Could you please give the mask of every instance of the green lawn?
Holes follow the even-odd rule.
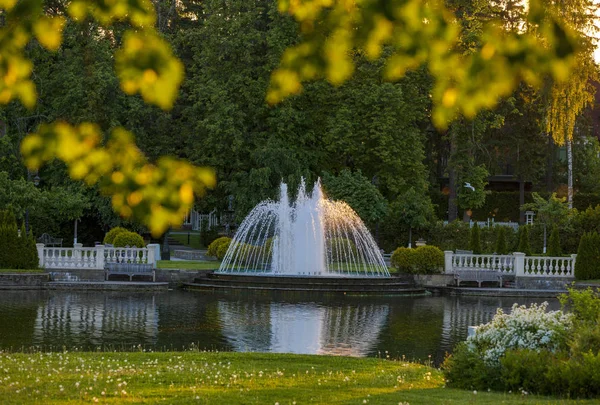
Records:
[[[21,269],[0,269],[0,273],[43,273],[46,271],[42,269],[29,269],[25,270]]]
[[[576,281],[576,284],[599,284],[600,286],[600,279],[595,279],[597,280],[580,280]]]
[[[200,270],[214,270],[218,269],[220,265],[220,261],[173,261],[161,260],[157,262],[157,267],[163,269],[177,269]]]
[[[592,404],[598,401],[572,401],[504,393],[475,392],[444,388],[443,375],[437,370],[426,366],[397,361],[340,357],[277,354],[183,352],[163,353],[66,352],[62,353],[0,353],[0,397],[3,404],[109,403],[226,404],[399,404],[423,405],[450,404]]]

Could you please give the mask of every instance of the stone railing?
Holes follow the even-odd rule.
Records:
[[[461,270],[471,270],[496,271],[505,274],[510,274],[519,277],[565,278],[574,278],[574,268],[577,254],[566,257],[526,256],[524,253],[516,252],[510,255],[490,255],[455,253],[452,251],[445,251],[445,273],[452,274]]]
[[[451,258],[450,266],[446,265],[446,271],[447,273],[449,268],[453,270],[458,269],[481,270],[491,270],[503,273],[512,274],[514,271],[514,265],[515,259],[513,255],[492,255],[470,254],[463,254],[465,253],[456,254],[452,252],[445,252],[448,259],[448,253],[452,253]]]
[[[72,248],[67,248],[47,247],[43,244],[36,244],[38,252],[39,262],[40,268],[51,269],[104,269],[106,263],[124,262],[125,263],[142,263],[151,264],[156,268],[156,253],[159,249],[157,244],[150,244],[144,248],[124,248],[106,247],[103,245],[98,245],[94,247],[84,247],[78,243]]]
[[[574,277],[574,267],[577,254],[574,254],[569,257],[530,257],[526,256],[524,259],[524,272],[517,274],[521,277]]]

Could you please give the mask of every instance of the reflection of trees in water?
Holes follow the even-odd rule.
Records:
[[[93,294],[67,293],[52,294],[49,299],[38,307],[34,331],[34,344],[44,346],[80,346],[84,347],[108,345],[155,345],[158,332],[158,313],[153,295]]]
[[[0,293],[0,348],[12,348],[17,349],[21,347],[27,347],[33,345],[33,334],[37,316],[37,311],[38,307],[47,297],[47,292],[41,291],[15,291],[5,290]]]
[[[94,347],[102,345],[125,347],[140,344],[161,349],[183,349],[194,343],[202,349],[332,354],[359,356],[385,356],[387,350],[391,357],[405,355],[410,359],[427,360],[430,354],[436,364],[443,360],[444,353],[466,338],[467,327],[490,321],[499,306],[509,311],[514,301],[521,303],[541,302],[545,299],[532,299],[455,296],[411,297],[326,297],[295,294],[288,295],[260,294],[238,296],[176,291],[161,294],[52,291],[3,291],[0,295],[0,348],[40,345],[51,347]],[[551,300],[551,310],[559,307],[557,300]]]
[[[218,305],[224,336],[237,351],[262,351],[359,356],[366,356],[377,342],[379,333],[387,317],[389,310],[388,306],[379,304],[325,306],[309,303],[260,303],[248,301],[220,301]]]
[[[221,329],[220,315],[217,306],[218,296],[212,294],[178,291],[157,295],[157,305],[160,316],[159,320],[158,349],[166,348],[178,350],[189,348],[192,344],[204,350],[223,350],[228,351],[233,350],[222,334]]]

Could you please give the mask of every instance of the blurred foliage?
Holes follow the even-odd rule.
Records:
[[[90,186],[98,183],[102,192],[112,197],[112,207],[123,217],[128,218],[133,216],[148,224],[152,233],[156,237],[162,234],[171,224],[180,223],[194,202],[194,193],[202,195],[207,187],[214,187],[215,179],[211,169],[199,169],[183,161],[167,157],[160,158],[155,164],[151,164],[135,145],[132,135],[122,128],[116,128],[105,146],[100,145],[102,135],[98,126],[90,123],[83,123],[77,126],[72,126],[63,122],[41,125],[36,133],[31,134],[22,142],[21,149],[28,166],[35,169],[57,157],[67,164],[71,178],[75,180],[82,180]]]
[[[28,169],[35,169],[56,157],[69,165],[70,175],[75,179],[84,179],[90,186],[102,178],[102,191],[112,196],[113,207],[125,218],[134,216],[148,225],[155,236],[161,234],[172,224],[179,224],[192,205],[194,192],[203,193],[205,186],[215,186],[214,174],[208,170],[194,168],[188,164],[165,158],[149,166],[126,131],[118,128],[113,130],[113,141],[105,148],[101,147],[102,134],[99,128],[90,124],[81,124],[76,128],[60,122],[41,127],[23,141],[22,150]],[[183,64],[176,59],[169,45],[153,28],[156,18],[153,4],[148,0],[91,1],[75,0],[67,6],[68,15],[75,21],[85,25],[90,17],[103,26],[97,30],[99,35],[113,36],[123,30],[114,25],[124,21],[134,26],[122,34],[122,48],[115,53],[116,72],[121,82],[121,88],[128,94],[140,93],[146,101],[167,110],[173,106],[183,75]],[[42,0],[24,0],[19,2],[7,1],[0,5],[4,10],[3,25],[0,29],[0,104],[7,104],[14,99],[19,99],[23,105],[31,109],[35,106],[37,97],[36,86],[32,77],[33,66],[27,51],[28,44],[34,39],[49,51],[57,51],[61,46],[66,17],[60,13],[48,13]]]
[[[567,80],[577,46],[574,32],[555,15],[556,9],[539,0],[530,0],[524,31],[506,30],[502,22],[492,19],[483,22],[478,47],[468,54],[458,51],[461,39],[461,25],[442,1],[398,0],[384,2],[374,1],[351,2],[339,0],[325,2],[279,0],[279,10],[293,16],[297,21],[303,36],[300,43],[288,49],[282,57],[280,67],[273,73],[267,99],[272,104],[302,90],[302,82],[324,77],[332,84],[341,85],[354,73],[353,52],[362,53],[372,60],[379,58],[387,45],[393,46],[393,53],[386,58],[385,78],[394,80],[403,77],[407,71],[425,64],[435,81],[432,93],[434,109],[431,115],[437,127],[445,128],[459,113],[472,119],[480,109],[496,106],[499,97],[510,95],[521,79],[532,85],[540,85],[542,76],[548,74],[560,81]]]

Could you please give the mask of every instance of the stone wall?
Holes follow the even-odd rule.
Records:
[[[415,284],[425,287],[443,287],[454,284],[454,276],[451,274],[440,274],[422,275],[414,275],[414,280]]]
[[[576,280],[573,278],[560,278],[538,277],[516,277],[516,288],[523,289],[551,290],[563,290]]]
[[[49,275],[46,273],[0,273],[0,289],[4,286],[11,287],[15,286],[28,287],[40,287],[45,283],[49,281]]]
[[[50,281],[96,281],[96,282],[105,280],[105,274],[104,270],[92,269],[53,269],[47,271],[50,275]]]
[[[175,288],[179,287],[185,283],[192,283],[197,278],[205,278],[207,273],[214,271],[215,270],[196,270],[174,269],[156,269],[156,282],[168,282],[170,288]]]

